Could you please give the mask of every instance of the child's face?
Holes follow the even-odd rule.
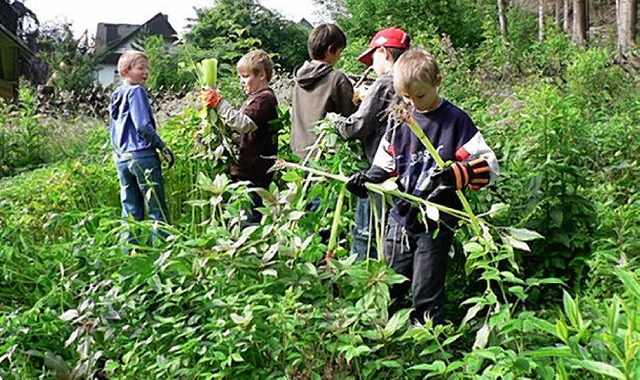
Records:
[[[144,84],[148,76],[148,63],[147,59],[142,58],[138,58],[134,63],[132,67],[123,69],[123,72],[127,82],[131,84]]]
[[[439,99],[437,87],[440,81],[438,77],[435,86],[425,82],[416,83],[408,88],[404,93],[400,93],[406,103],[411,104],[418,112],[426,112],[435,109],[438,105],[440,99]]]
[[[390,54],[387,49],[383,47],[378,47],[372,54],[372,67],[378,76],[385,74],[389,70],[393,63],[389,61]]]
[[[254,74],[251,70],[241,69],[238,71],[240,78],[241,85],[244,92],[248,95],[254,93],[267,87],[268,84],[264,70],[261,70],[258,74]]]

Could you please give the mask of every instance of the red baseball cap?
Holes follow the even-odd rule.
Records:
[[[404,30],[397,28],[388,28],[379,31],[372,39],[367,50],[362,53],[358,58],[358,60],[368,66],[372,65],[372,56],[374,51],[379,47],[388,47],[393,48],[408,49],[411,41],[410,37]]]

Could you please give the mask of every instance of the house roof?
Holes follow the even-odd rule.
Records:
[[[35,55],[29,48],[24,41],[9,30],[0,22],[0,34],[5,36],[12,42],[13,42],[20,52],[28,57],[31,57]]]
[[[120,24],[98,23],[95,45],[96,52],[105,53],[105,58],[101,61],[104,63],[112,63],[114,54],[120,56],[115,51],[122,45],[143,31],[151,35],[161,35],[166,39],[177,40],[177,33],[168,21],[168,17],[162,13],[158,13],[142,25],[128,24]]]
[[[18,27],[18,15],[12,6],[7,1],[0,1],[0,34],[6,37],[5,41],[7,40],[18,48],[20,54],[24,54],[30,57],[34,55],[34,54],[26,44],[26,42],[16,35]]]

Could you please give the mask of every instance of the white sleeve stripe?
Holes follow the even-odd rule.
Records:
[[[390,144],[387,140],[385,135],[381,140],[373,160],[373,165],[379,167],[388,173],[392,173],[395,169],[395,160],[393,156],[389,152],[389,148]]]

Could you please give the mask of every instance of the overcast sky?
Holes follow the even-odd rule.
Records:
[[[185,19],[195,17],[194,6],[199,8],[213,5],[213,0],[83,0],[21,0],[25,5],[35,13],[41,23],[49,21],[67,21],[72,23],[75,36],[79,36],[87,28],[89,36],[95,35],[98,23],[113,23],[142,24],[161,11],[169,16],[169,21],[179,34],[183,33],[188,21]],[[314,10],[312,0],[258,0],[261,4],[280,13],[287,18],[297,22],[304,17],[313,23],[318,18],[313,14]]]

